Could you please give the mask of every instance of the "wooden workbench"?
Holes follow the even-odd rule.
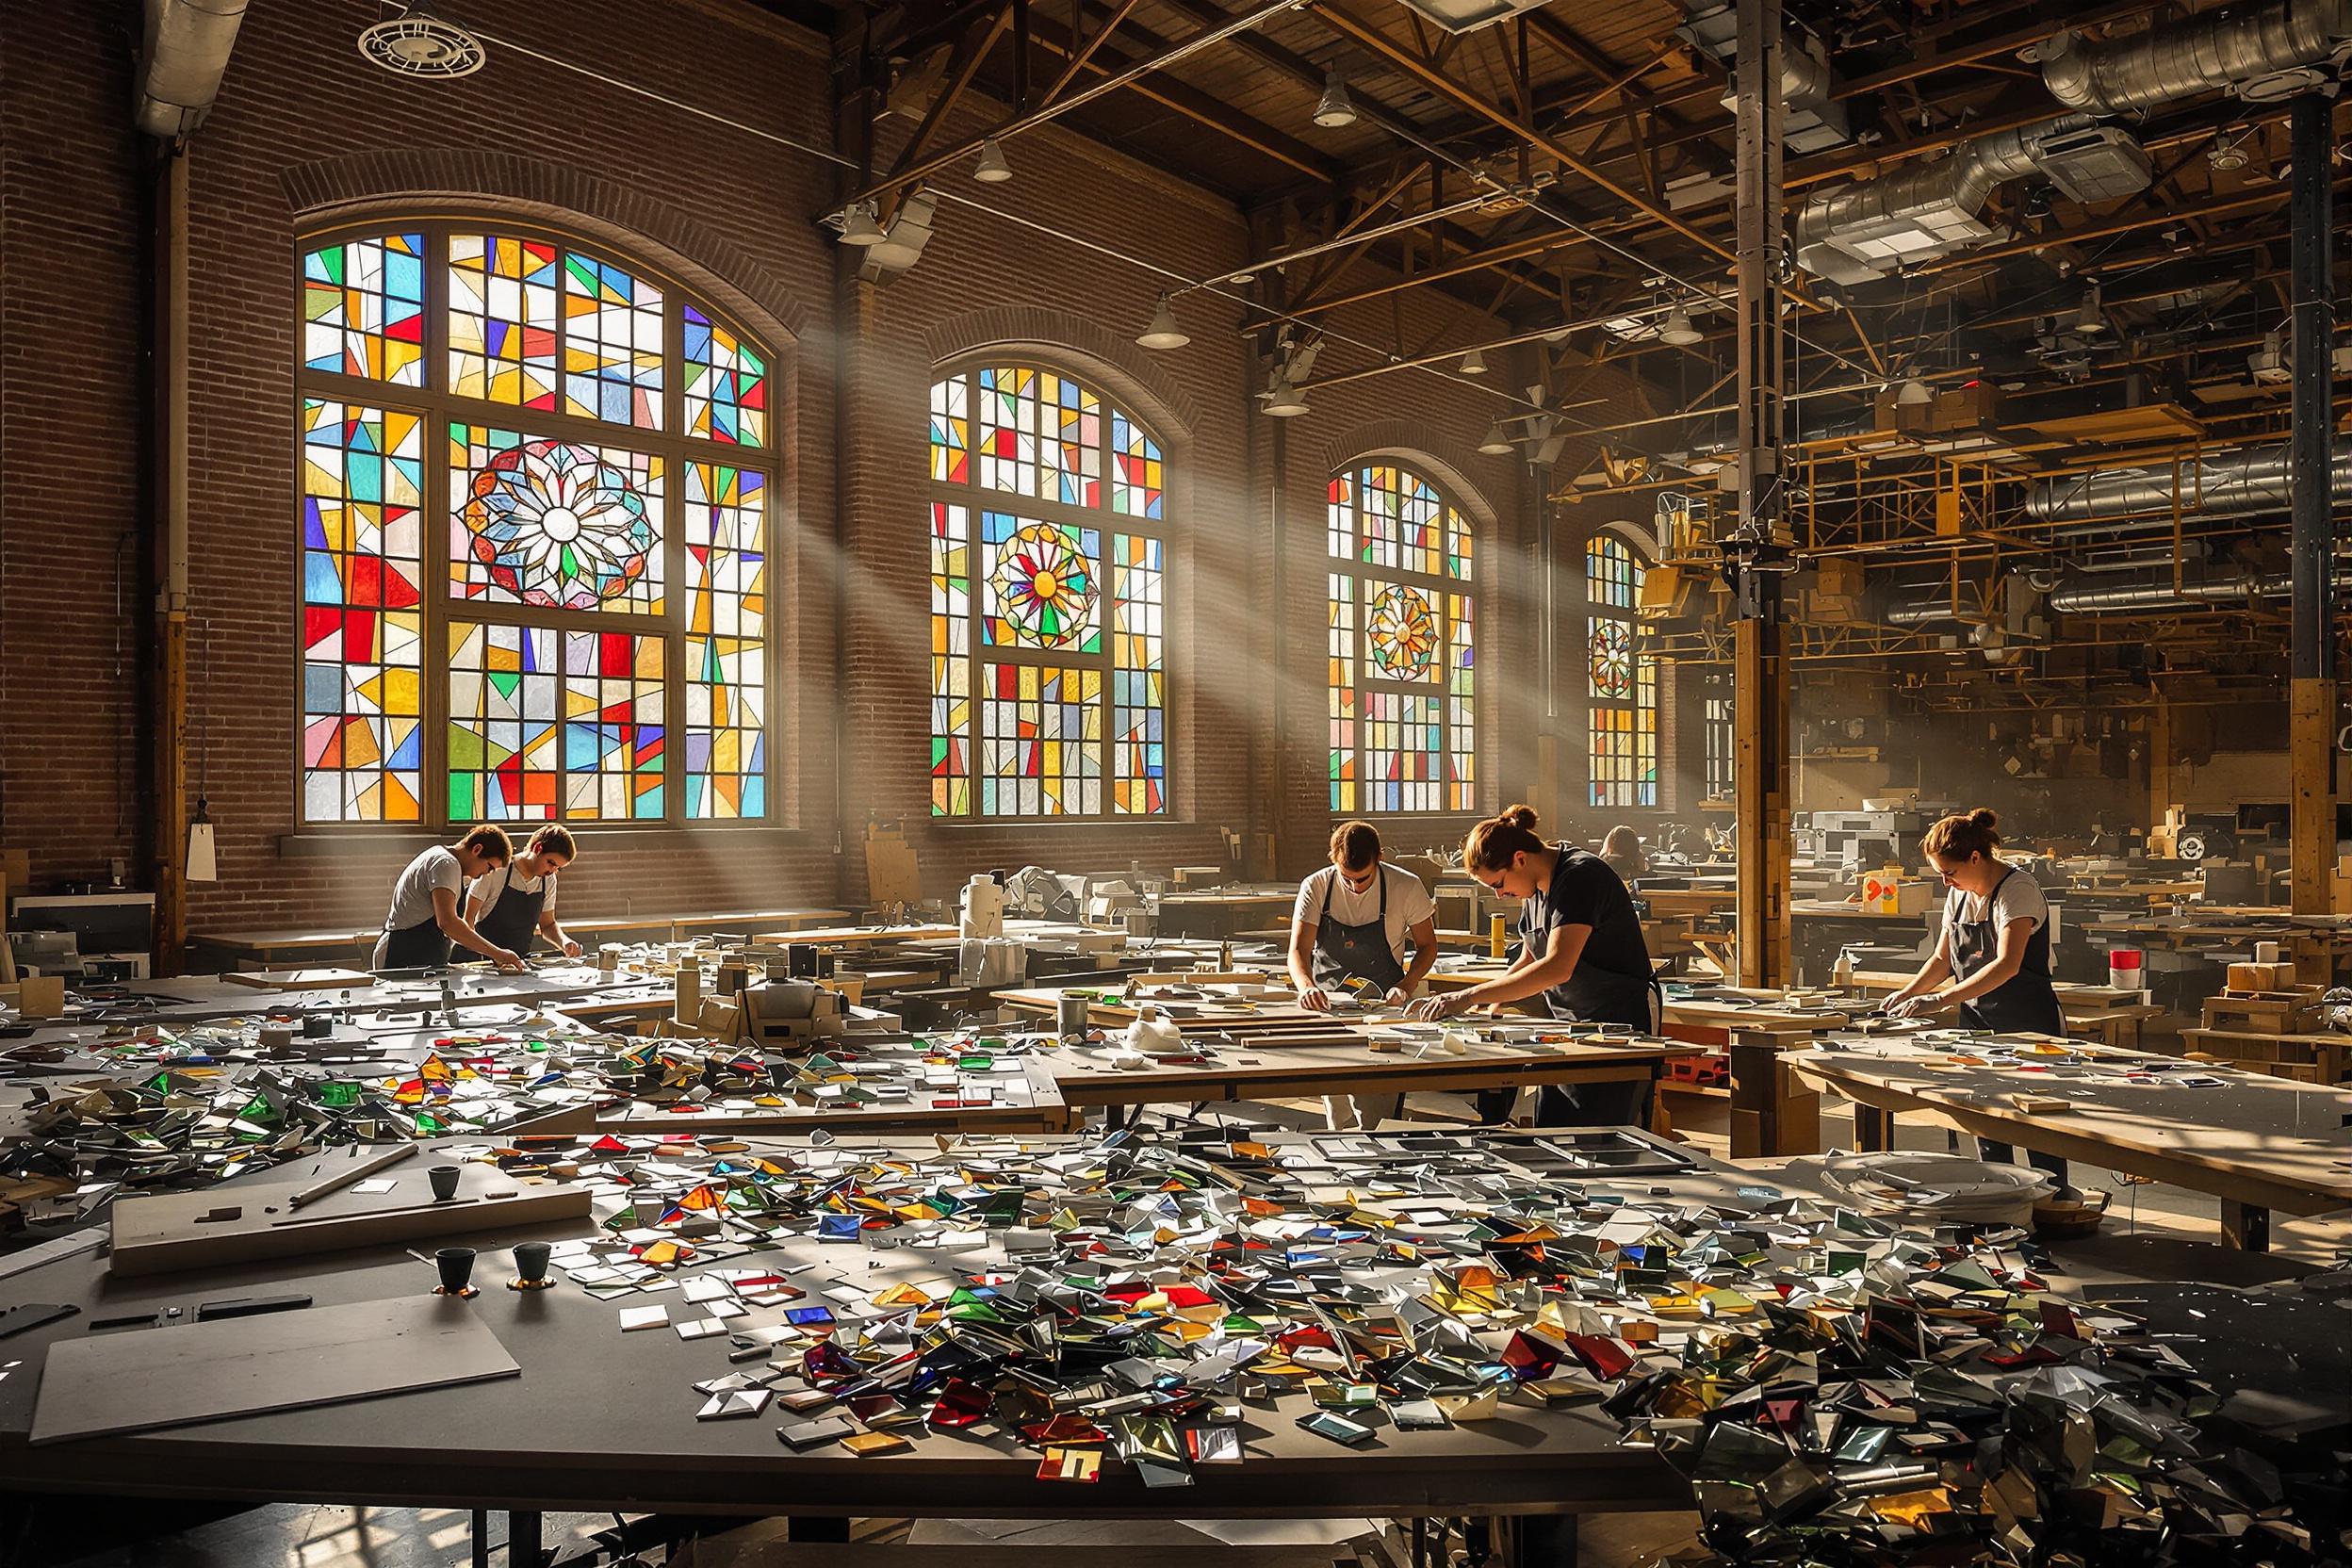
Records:
[[[1966,1046],[1836,1035],[1817,1048],[1785,1058],[1792,1070],[1854,1102],[1857,1143],[1866,1148],[1888,1147],[1893,1115],[1924,1114],[1969,1134],[2212,1194],[2222,1199],[2224,1233],[2236,1244],[2257,1250],[2266,1245],[2269,1210],[2307,1215],[2352,1205],[2352,1092],[2199,1064],[2142,1053],[2041,1040],[2061,1050],[2050,1071],[2034,1071],[1967,1059],[2008,1042],[2031,1044],[2040,1037],[2002,1037]],[[2134,1061],[2164,1064],[2151,1082],[2136,1083],[2121,1075]],[[2181,1086],[2171,1078],[2218,1077],[2218,1088]],[[2066,1056],[2085,1058],[2096,1070],[2077,1074]]]
[[[2145,1002],[2145,993],[2109,987],[2059,981],[2052,984],[2069,1035],[2115,1047],[2139,1049],[2145,1021],[2164,1016],[2166,1009]],[[1854,988],[1864,993],[1889,994],[1908,984],[1912,973],[1882,971],[1857,971],[1854,975]]]
[[[382,931],[379,926],[358,931],[333,929],[197,932],[188,938],[191,959],[200,955],[231,968],[271,969],[316,965],[333,957],[370,952]],[[775,908],[760,910],[637,916],[559,916],[565,930],[578,939],[638,936],[643,939],[676,940],[724,928],[762,926],[786,929],[846,919],[849,911],[830,908]]]

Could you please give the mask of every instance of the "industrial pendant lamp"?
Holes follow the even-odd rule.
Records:
[[[2108,331],[2108,323],[2104,316],[2099,285],[2095,281],[2086,287],[2074,321],[2074,331],[2079,335],[2098,335]]]
[[[1499,419],[1494,423],[1477,449],[1479,453],[1487,455],[1509,455],[1514,449],[1503,423]]]
[[[1936,394],[1927,383],[1913,376],[1903,383],[1896,400],[1900,407],[1919,407],[1933,403],[1936,399]]]
[[[1677,303],[1670,311],[1662,322],[1658,335],[1660,342],[1670,346],[1684,347],[1702,341],[1703,334],[1695,328],[1688,312],[1681,304]]]
[[[991,184],[1007,182],[1013,178],[1013,172],[995,139],[991,137],[984,139],[972,177],[978,182]]]
[[[1163,291],[1159,298],[1157,307],[1149,326],[1135,340],[1139,346],[1155,351],[1176,350],[1186,346],[1191,340],[1179,325],[1173,314],[1170,296]]]
[[[1335,67],[1328,71],[1325,88],[1313,117],[1315,124],[1327,128],[1343,128],[1353,124],[1358,117],[1343,75]]]
[[[1294,417],[1306,415],[1310,410],[1304,400],[1285,376],[1276,380],[1266,397],[1264,412],[1270,416],[1282,417]]]
[[[841,242],[847,245],[864,248],[879,245],[887,237],[877,222],[873,204],[862,202],[852,204],[845,211]]]
[[[1460,373],[1465,375],[1483,375],[1487,373],[1488,368],[1479,349],[1474,348],[1465,353],[1458,368]]]

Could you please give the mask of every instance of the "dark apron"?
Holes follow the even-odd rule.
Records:
[[[2061,1037],[2066,1033],[2062,1010],[2052,986],[2047,921],[2033,931],[2017,974],[1994,990],[1960,1005],[1961,1017],[1969,1027],[2001,1032],[2031,1032]],[[2001,886],[2018,871],[2013,866],[1982,902],[1984,920],[1954,923],[1950,948],[1954,974],[1964,983],[1991,965],[1997,957],[2000,935],[1990,915]]]
[[[1580,1022],[1623,1024],[1650,1035],[1658,1030],[1663,993],[1655,979],[1618,973],[1580,962],[1568,980],[1541,993],[1540,999],[1553,1018]],[[1653,1085],[1647,1082],[1544,1086],[1539,1093],[1534,1121],[1540,1126],[1648,1126]],[[1534,949],[1543,894],[1529,900],[1522,918],[1521,932],[1525,951]],[[1501,1093],[1501,1114],[1507,1114],[1511,1090],[1481,1093],[1478,1105],[1483,1119],[1494,1105],[1489,1094]],[[1564,843],[1558,846],[1561,867],[1574,851]]]
[[[524,893],[514,886],[511,870],[497,902],[474,924],[478,933],[496,945],[520,955],[531,952],[547,895],[547,877],[542,875],[538,890]]]
[[[1407,971],[1390,947],[1385,929],[1387,882],[1383,866],[1376,871],[1380,895],[1375,922],[1351,925],[1335,920],[1331,907],[1340,877],[1336,869],[1327,890],[1313,956],[1312,976],[1317,987],[1329,990],[1350,979],[1360,979],[1377,986],[1382,994],[1401,985]]]
[[[2033,1032],[2063,1037],[2066,1032],[2063,1013],[2051,982],[2047,920],[2031,935],[2017,975],[1996,989],[1960,1005],[1961,1020],[1970,1027],[2000,1032]],[[1950,949],[1955,978],[1964,983],[1997,958],[2000,934],[1990,914],[2001,885],[2018,871],[2013,866],[1982,902],[1985,918],[1976,922],[1956,922],[1950,935]],[[2063,1158],[2029,1150],[2029,1164],[2055,1175],[2063,1188],[2067,1184],[2068,1168]],[[2015,1154],[2011,1144],[1979,1137],[1980,1158],[2006,1164]]]
[[[449,963],[452,949],[450,940],[439,930],[436,917],[430,917],[412,926],[397,929],[386,926],[382,968],[388,970],[443,967]]]

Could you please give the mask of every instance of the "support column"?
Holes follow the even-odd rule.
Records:
[[[2291,105],[2293,163],[2291,543],[2292,602],[2291,784],[2292,908],[2297,914],[2328,913],[2335,852],[2336,791],[2334,733],[2337,706],[2336,635],[2332,605],[2333,533],[2331,489],[2331,98],[2310,91]]]
[[[1735,778],[1737,875],[1737,982],[1745,987],[1775,987],[1789,981],[1788,706],[1782,628],[1783,577],[1792,563],[1787,528],[1783,464],[1785,419],[1781,310],[1784,273],[1781,56],[1783,33],[1779,0],[1739,0],[1735,78],[1739,413],[1738,514],[1723,545],[1724,571],[1734,597]]]
[[[153,387],[155,403],[150,547],[155,595],[153,606],[154,695],[151,828],[155,902],[151,970],[158,977],[181,973],[188,927],[186,889],[188,551],[189,265],[188,143],[163,143],[155,167],[153,230],[155,351]]]

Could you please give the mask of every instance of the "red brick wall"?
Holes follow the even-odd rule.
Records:
[[[1420,453],[1454,477],[1493,527],[1481,560],[1481,758],[1489,806],[1524,793],[1532,771],[1531,494],[1516,463],[1472,449],[1502,403],[1478,390],[1397,374],[1330,389],[1278,431],[1249,397],[1260,380],[1238,304],[1194,294],[1181,306],[1192,346],[1159,355],[1133,345],[1163,280],[1014,220],[944,203],[922,265],[886,288],[836,282],[834,246],[808,219],[831,203],[837,172],[822,158],[593,81],[496,43],[506,36],[782,137],[826,145],[831,87],[821,41],[753,11],[706,0],[574,0],[558,26],[531,0],[476,0],[464,19],[493,39],[487,69],[459,83],[403,82],[361,60],[352,44],[366,8],[256,6],[246,21],[219,106],[193,150],[194,324],[191,786],[204,775],[220,831],[221,881],[192,890],[195,929],[370,923],[417,835],[296,834],[295,248],[307,230],[394,214],[517,216],[604,241],[743,318],[779,350],[782,515],[770,591],[790,658],[772,720],[788,826],[747,830],[592,829],[565,903],[584,911],[840,902],[863,893],[858,832],[869,818],[906,818],[935,894],[975,868],[1036,859],[1075,870],[1217,858],[1219,827],[1277,833],[1286,871],[1319,858],[1325,829],[1322,492],[1331,466],[1375,449]],[[92,874],[139,841],[140,575],[129,555],[118,619],[113,552],[143,527],[142,219],[124,7],[105,0],[10,8],[0,44],[0,842],[31,847],[38,881]],[[1157,425],[1174,466],[1170,635],[1174,808],[1166,822],[1004,826],[934,824],[928,816],[923,437],[927,387],[938,364],[1003,346],[1035,353],[1099,383]],[[1196,278],[1233,268],[1252,253],[1243,216],[1222,200],[1050,127],[1014,141],[1009,186],[943,185]],[[1385,350],[1494,336],[1494,323],[1416,291],[1331,323]],[[1320,370],[1361,363],[1364,351],[1334,343]],[[1452,837],[1452,821],[1398,836]]]

